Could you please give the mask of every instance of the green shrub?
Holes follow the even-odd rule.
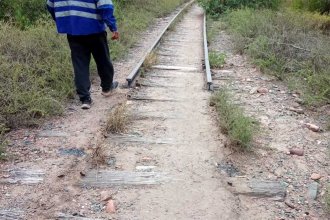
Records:
[[[199,0],[200,3],[204,8],[208,14],[209,14],[213,17],[217,17],[224,12],[229,9],[234,9],[247,7],[252,8],[270,8],[275,9],[280,5],[281,1],[282,0]]]
[[[252,57],[255,63],[265,72],[274,75],[280,79],[287,81],[292,88],[303,93],[305,99],[308,104],[323,104],[330,101],[330,53],[329,30],[328,25],[330,21],[330,17],[306,13],[302,13],[286,11],[280,13],[269,10],[260,10],[244,9],[231,12],[226,16],[227,26],[233,34],[236,48],[239,52],[246,53]]]
[[[328,14],[330,11],[330,1],[328,0],[293,0],[293,2],[292,4],[295,9],[302,9],[312,11],[317,11],[321,13],[322,14]]]
[[[45,14],[46,14],[46,10],[45,3],[46,5],[46,0],[31,0],[27,1],[17,0],[1,0],[0,3],[0,20],[3,19],[3,20],[10,21],[10,20],[14,22],[22,28],[27,28],[25,27],[29,26],[39,19],[39,18]]]
[[[252,117],[245,116],[243,110],[237,106],[232,103],[228,93],[225,89],[221,89],[216,93],[212,96],[211,101],[215,106],[219,116],[219,120],[220,126],[223,132],[228,135],[229,139],[230,139],[231,143],[244,149],[248,149],[251,147],[251,143],[253,139],[253,136],[258,127],[254,119],[250,118]]]
[[[226,54],[222,53],[215,52],[211,51],[209,54],[209,59],[211,68],[220,68],[225,64]]]

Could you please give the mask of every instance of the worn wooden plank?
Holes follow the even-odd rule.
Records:
[[[129,98],[129,100],[146,101],[161,102],[177,102],[179,101],[175,99],[163,98],[154,98],[149,96],[141,95],[131,95],[127,98]]]
[[[136,84],[138,85],[146,87],[150,87],[163,88],[181,88],[183,87],[173,85],[171,84],[163,84],[149,80],[141,80]]]
[[[101,220],[99,219],[92,218],[77,216],[71,215],[63,213],[58,213],[54,215],[55,219],[60,219],[58,220],[66,219],[64,220],[68,219],[81,220]]]
[[[29,185],[37,184],[43,181],[45,173],[41,170],[25,169],[15,169],[13,170],[9,170],[1,172],[3,173],[1,180],[0,178],[0,184],[17,184],[17,183]]]
[[[284,182],[276,181],[254,180],[249,180],[242,178],[229,178],[228,181],[231,191],[236,194],[240,194],[255,197],[268,197],[274,199],[272,200],[280,201],[284,201],[284,200],[286,196],[286,190],[287,186]]]
[[[177,78],[181,76],[175,75],[161,75],[157,73],[158,74],[154,74],[150,73],[148,74],[148,78],[157,78],[170,79]]]
[[[24,215],[24,212],[20,210],[16,209],[0,209],[0,219],[3,220],[19,220],[23,219]]]
[[[178,66],[162,65],[156,65],[152,66],[153,69],[170,70],[177,70],[181,71],[194,72],[200,71],[200,69],[195,67],[182,66]]]
[[[132,114],[132,118],[135,120],[139,120],[154,119],[164,120],[171,119],[176,119],[174,120],[181,119],[185,119],[184,115],[178,116],[178,115],[173,113],[171,114],[165,114],[162,112],[146,112],[138,111],[140,112],[135,112]]]
[[[125,143],[133,143],[152,144],[159,144],[157,145],[173,144],[173,141],[168,139],[161,139],[150,137],[146,137],[135,135],[112,135],[108,137],[110,139],[112,143],[118,143],[116,144]]]
[[[69,137],[69,134],[65,132],[60,131],[46,130],[45,131],[41,131],[38,135],[40,137]]]
[[[182,66],[178,66],[162,65],[156,65],[152,66],[153,69],[166,70],[170,70],[184,72],[196,72],[200,71],[200,69],[196,67]]]
[[[101,188],[106,187],[110,187],[116,185],[129,185],[133,186],[146,185],[155,185],[160,184],[169,180],[166,174],[158,172],[140,172],[118,171],[112,171],[106,170],[100,171],[94,170],[90,172],[81,180],[80,185],[82,187],[99,187]]]

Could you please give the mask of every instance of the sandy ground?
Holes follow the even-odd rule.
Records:
[[[157,172],[165,179],[159,184],[155,184],[151,187],[128,187],[127,189],[119,188],[116,198],[121,207],[117,215],[118,219],[238,219],[239,215],[235,198],[225,187],[218,175],[214,165],[218,158],[217,150],[221,142],[218,138],[218,131],[217,127],[208,111],[208,101],[211,94],[204,89],[204,83],[202,65],[203,52],[202,39],[203,11],[195,5],[185,16],[182,20],[168,36],[164,38],[156,53],[158,54],[158,60],[154,67],[139,81],[143,86],[131,92],[131,99],[128,103],[130,109],[138,115],[148,116],[144,119],[134,121],[129,130],[122,138],[132,135],[131,144],[119,140],[119,144],[116,148],[116,160],[121,169],[133,172],[143,166],[151,172]]]

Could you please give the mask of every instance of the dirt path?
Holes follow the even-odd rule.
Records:
[[[102,137],[102,131],[107,113],[113,106],[126,100],[127,89],[119,89],[109,100],[100,95],[99,82],[93,82],[92,95],[95,103],[90,111],[82,111],[79,107],[79,103],[72,103],[68,107],[64,117],[56,118],[46,123],[39,129],[21,129],[10,133],[9,151],[13,156],[11,160],[1,165],[0,182],[0,219],[54,219],[61,213],[84,216],[96,213],[103,212],[104,205],[100,200],[98,190],[81,188],[78,183],[82,177],[80,172],[88,169],[91,165],[87,159],[93,146],[98,145]],[[115,63],[116,78],[121,84],[125,84],[125,78],[134,67],[176,13],[176,12],[167,17],[159,19],[149,31],[144,33],[144,37],[137,46],[131,50],[126,60]]]
[[[143,87],[132,92],[129,107],[136,116],[143,119],[134,121],[128,133],[116,139],[117,144],[115,157],[118,165],[122,170],[134,173],[138,170],[143,173],[152,173],[151,186],[144,186],[144,183],[136,182],[134,187],[126,181],[121,182],[128,188],[119,187],[116,197],[120,207],[117,219],[238,219],[239,214],[234,196],[223,187],[224,183],[218,179],[215,164],[219,156],[217,152],[221,143],[218,138],[218,130],[208,111],[210,93],[204,90],[204,83],[202,65],[203,54],[202,47],[202,39],[203,11],[195,5],[184,17],[171,33],[163,40],[157,51],[158,61],[152,70],[147,73],[145,77],[139,80]],[[113,138],[109,137],[109,143],[113,142]]]

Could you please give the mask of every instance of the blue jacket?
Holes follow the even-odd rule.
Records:
[[[111,0],[47,0],[47,8],[54,20],[55,20],[58,32],[61,33],[73,35],[88,35],[103,32],[105,31],[107,25],[112,32],[117,31],[116,20],[114,16],[114,8],[113,4]]]

